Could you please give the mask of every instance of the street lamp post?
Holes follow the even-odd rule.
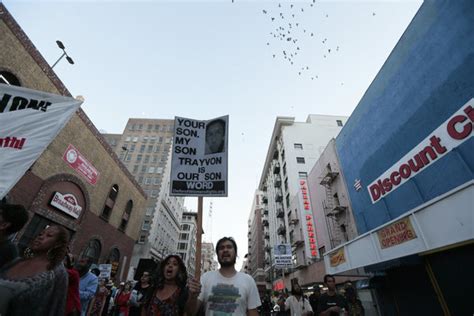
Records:
[[[74,63],[73,59],[69,56],[67,54],[65,50],[65,47],[61,41],[57,40],[56,42],[58,47],[63,51],[63,53],[58,59],[52,66],[51,68],[54,68],[64,56],[66,56],[66,60],[71,64],[75,64]]]

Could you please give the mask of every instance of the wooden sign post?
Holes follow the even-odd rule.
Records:
[[[197,225],[196,247],[196,253],[195,272],[195,276],[194,276],[196,280],[200,280],[201,272],[201,259],[202,237],[202,219],[203,197],[199,195],[198,200]]]

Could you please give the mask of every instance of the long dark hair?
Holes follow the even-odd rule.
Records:
[[[69,243],[70,238],[70,234],[64,227],[57,225],[52,225],[46,229],[55,228],[58,232],[56,237],[56,241],[53,247],[48,250],[47,255],[49,262],[47,269],[50,270],[54,269],[58,265],[63,261],[65,256],[67,252],[67,247]]]
[[[176,259],[178,263],[178,273],[176,277],[176,282],[177,286],[181,289],[185,287],[187,283],[187,271],[185,265],[183,261],[179,255],[168,255],[160,264],[154,274],[153,279],[153,283],[156,289],[162,289],[164,286],[165,277],[164,279],[164,271],[167,264],[172,258]]]
[[[148,291],[147,296],[145,300],[147,305],[150,303],[157,290],[164,288],[165,283],[164,272],[166,265],[170,259],[175,258],[178,263],[178,273],[176,277],[176,283],[180,291],[177,304],[179,309],[180,315],[182,315],[188,297],[187,284],[187,272],[186,267],[183,261],[179,255],[168,255],[160,264],[154,273],[151,283],[153,287],[152,290]]]

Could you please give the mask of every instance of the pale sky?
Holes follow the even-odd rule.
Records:
[[[222,236],[234,236],[239,246],[238,270],[247,250],[247,223],[254,193],[258,185],[276,116],[293,116],[298,121],[305,121],[308,114],[350,115],[421,5],[421,1],[314,1],[280,1],[232,0],[144,1],[50,1],[2,0],[5,5],[51,66],[62,53],[54,42],[60,39],[75,62],[73,66],[62,60],[54,69],[73,95],[84,95],[85,101],[82,107],[98,129],[121,134],[129,117],[159,118],[172,119],[177,116],[203,120],[229,114],[229,197],[213,198],[212,239],[214,243]],[[210,241],[209,198],[204,198],[204,228],[208,234],[202,239]],[[190,210],[197,210],[197,200],[188,198],[186,204]]]

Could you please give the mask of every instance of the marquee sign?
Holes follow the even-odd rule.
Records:
[[[78,202],[76,198],[73,194],[64,194],[64,195],[56,191],[50,203],[50,205],[54,207],[75,218],[79,217],[82,211],[82,207],[78,204]]]

